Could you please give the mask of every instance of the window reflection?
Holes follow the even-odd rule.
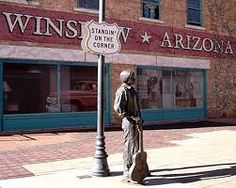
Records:
[[[201,107],[202,105],[202,90],[203,86],[202,85],[203,81],[200,72],[194,72],[180,71],[176,71],[175,87],[176,107]]]
[[[137,84],[140,103],[141,109],[162,109],[179,108],[202,107],[203,93],[203,77],[201,72],[193,71],[184,71],[166,70],[142,68],[138,68]]]
[[[88,67],[82,66],[78,67],[74,66],[63,66],[61,69],[61,89],[60,93],[61,97],[60,99],[61,107],[61,111],[64,112],[90,111],[96,111],[97,109],[97,68],[95,67]]]
[[[44,65],[15,64],[5,64],[4,67],[4,113],[9,114],[16,113],[14,114],[27,113],[38,113],[47,112],[47,109],[45,107],[46,97],[48,93],[56,89],[56,67]]]
[[[161,70],[143,69],[138,69],[138,82],[137,84],[138,88],[138,92],[141,105],[141,108],[146,109],[152,108],[153,109],[158,108],[162,108],[163,107],[162,98],[162,75]]]
[[[170,70],[163,70],[162,72],[163,78],[162,76],[163,84],[163,108],[173,108],[174,106],[174,102],[173,85],[173,78],[172,73],[174,73]]]
[[[159,12],[160,0],[143,0],[143,17],[154,19],[159,19]]]

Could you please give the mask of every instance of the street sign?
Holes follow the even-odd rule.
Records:
[[[121,44],[119,40],[119,35],[120,37],[121,30],[117,24],[115,23],[111,24],[105,23],[107,22],[98,23],[92,20],[85,24],[84,29],[83,39],[81,43],[81,46],[84,51],[87,51],[94,54],[106,55],[119,53],[121,49]]]

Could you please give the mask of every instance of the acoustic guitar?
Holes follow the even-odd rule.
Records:
[[[142,183],[143,179],[149,175],[149,168],[147,162],[147,154],[143,149],[143,131],[139,129],[138,128],[139,134],[139,149],[137,153],[133,155],[133,163],[130,169],[129,170],[129,179],[138,183]]]

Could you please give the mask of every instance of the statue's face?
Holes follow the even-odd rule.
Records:
[[[135,79],[134,74],[129,78],[128,83],[129,84],[134,84],[136,80]]]
[[[133,72],[129,70],[125,70],[120,73],[120,77],[121,81],[125,83],[130,85],[135,83],[135,76],[134,72]]]

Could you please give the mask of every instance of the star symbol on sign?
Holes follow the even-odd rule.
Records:
[[[151,38],[150,34],[149,36],[147,32],[145,32],[144,35],[140,35],[142,38],[142,43],[147,42],[149,45],[149,39]]]

